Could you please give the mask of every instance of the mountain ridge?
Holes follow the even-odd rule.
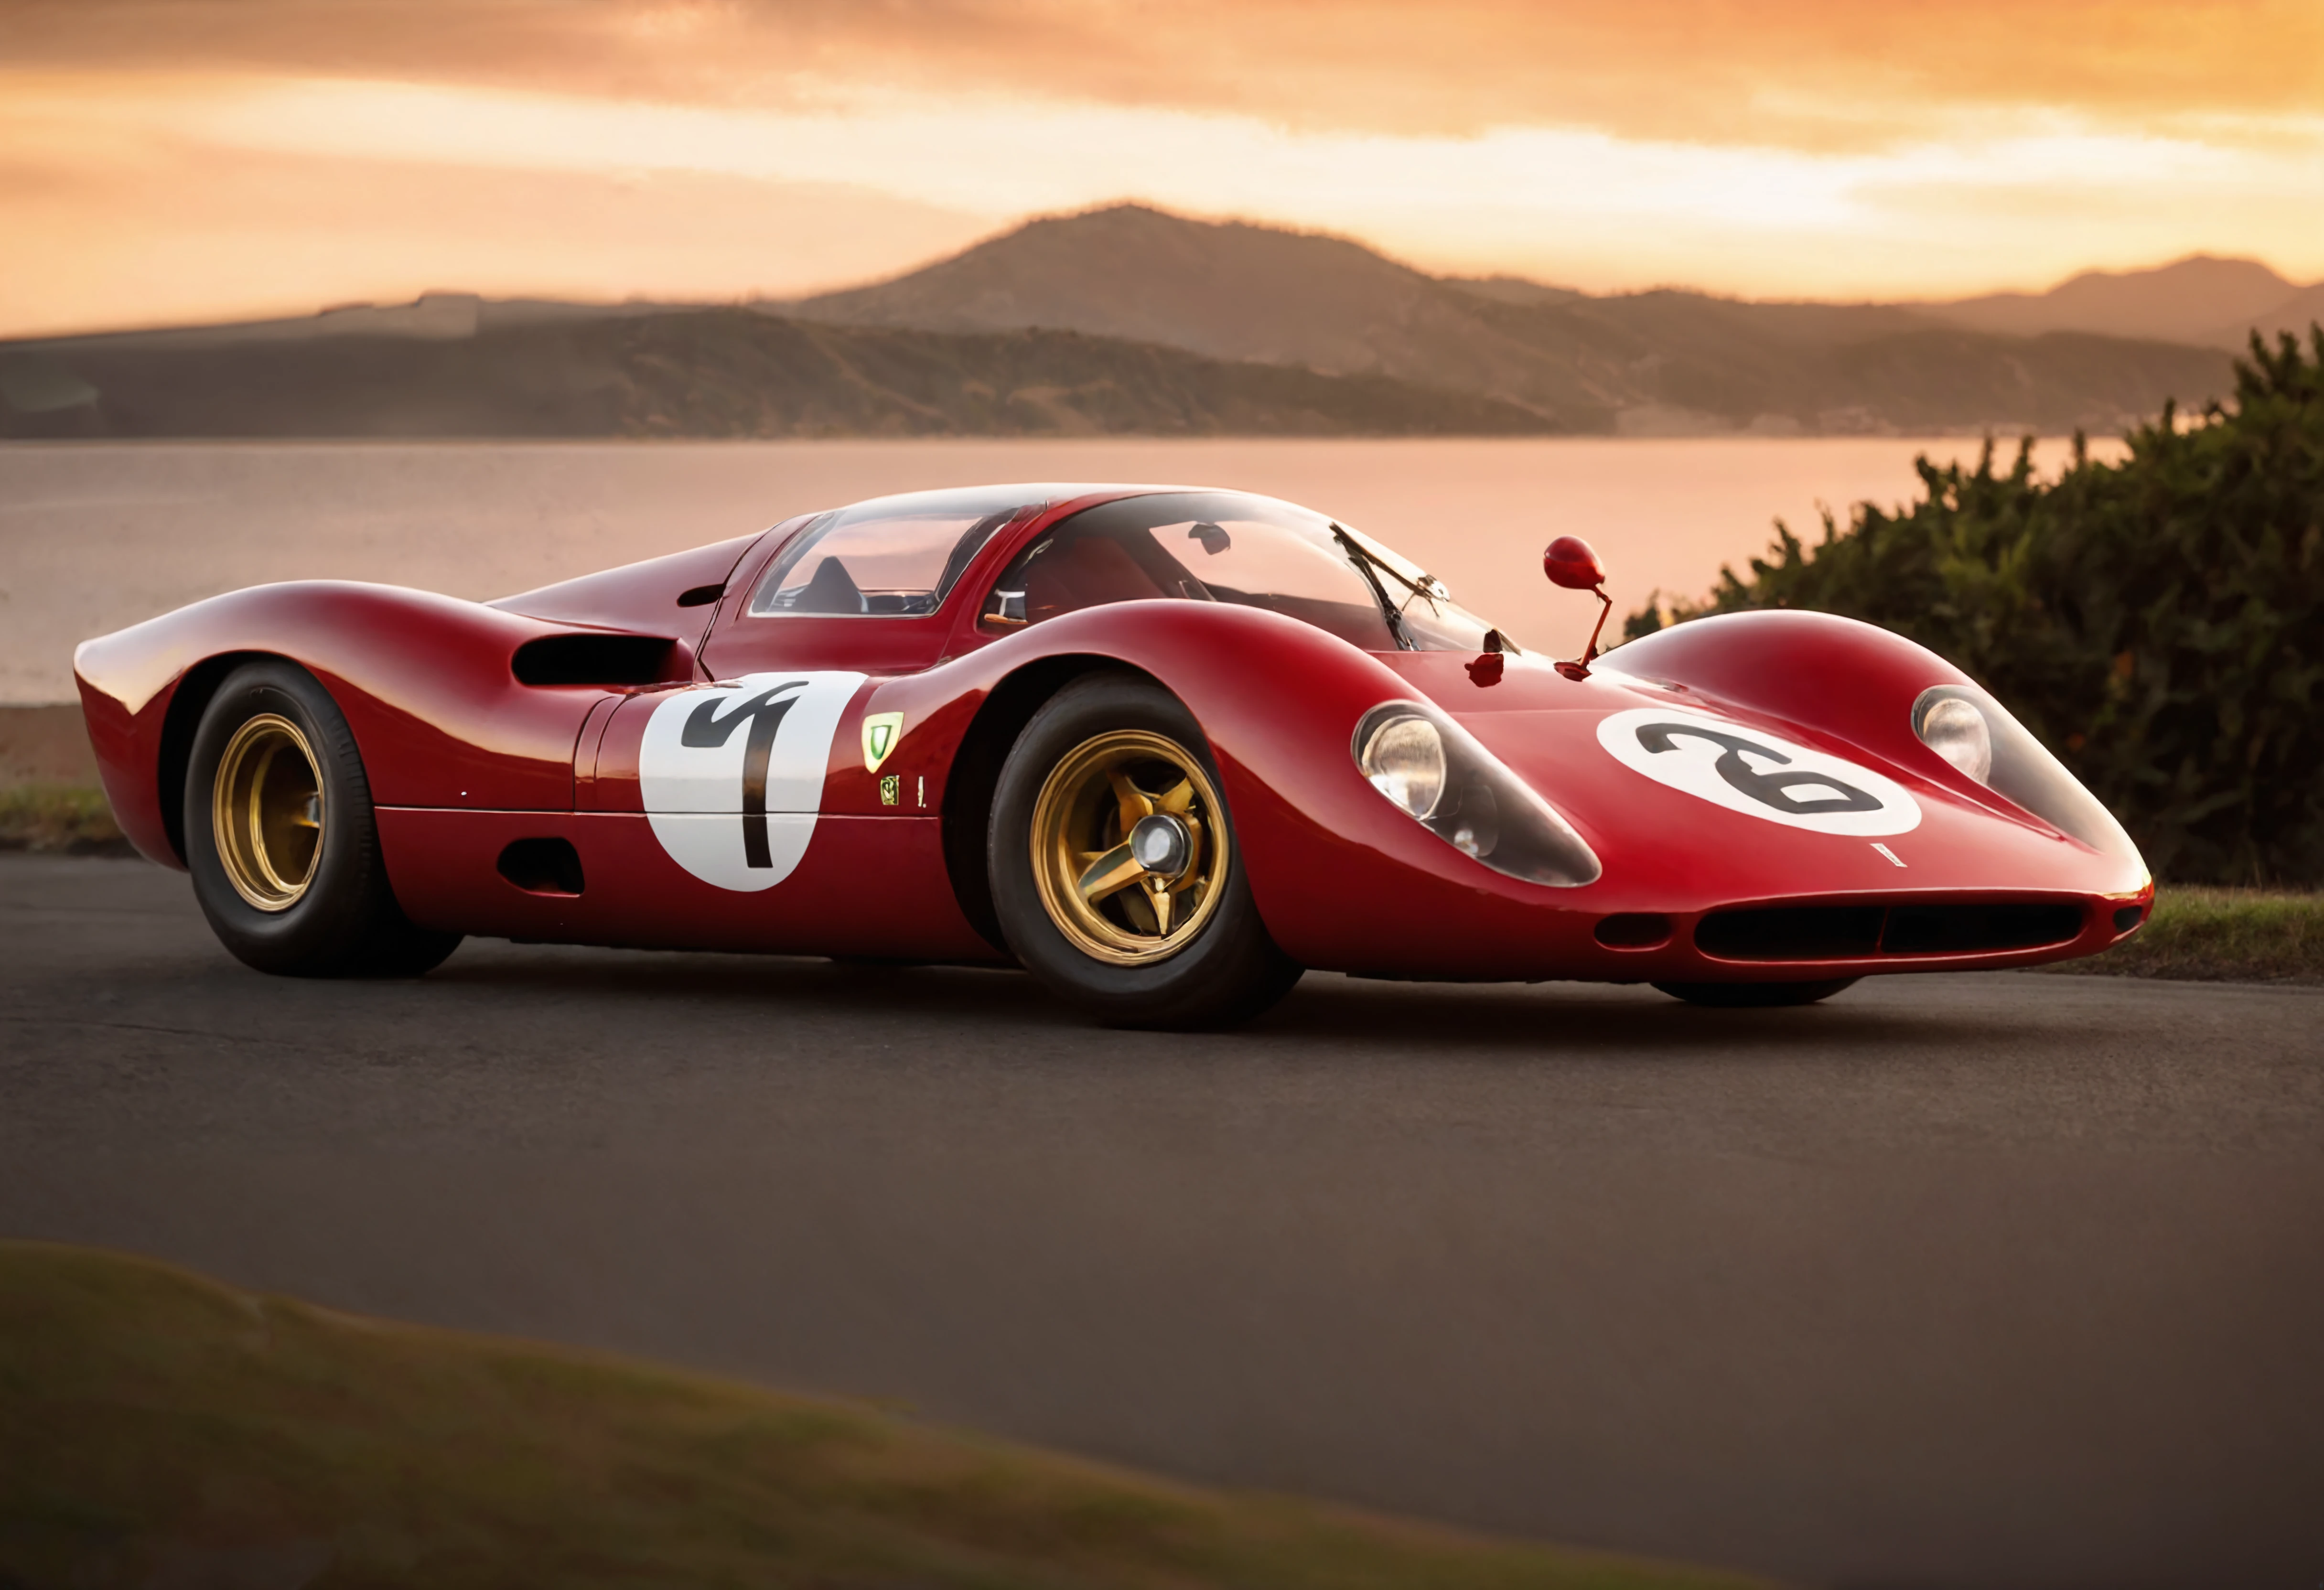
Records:
[[[1969,328],[2017,335],[2074,331],[2240,349],[2251,329],[2288,329],[2270,318],[2301,298],[2313,296],[2324,303],[2324,283],[2302,289],[2258,261],[2198,253],[2145,270],[2125,271],[2085,271],[2040,293],[1998,293],[1922,306],[1925,313]]]
[[[406,306],[342,305],[311,317],[0,342],[0,435],[779,436],[866,435],[1805,435],[2110,432],[2151,417],[2170,399],[2191,409],[2232,384],[2223,345],[2121,337],[2084,323],[2201,325],[2223,305],[2292,330],[2324,315],[2324,284],[2301,290],[2255,262],[2195,257],[2148,272],[2083,272],[2044,295],[1998,294],[1947,305],[1748,301],[1674,289],[1597,296],[1513,277],[1434,277],[1348,239],[1122,205],[1030,221],[911,272],[806,299],[724,305],[567,302],[432,292]]]
[[[895,279],[783,303],[784,313],[836,324],[910,326],[963,333],[1038,326],[1166,344],[1213,356],[1374,373],[1520,404],[1566,432],[1823,433],[1914,429],[2121,427],[2156,412],[2168,398],[2191,406],[2227,389],[2230,366],[2220,350],[2116,338],[2101,351],[2069,326],[2018,337],[1961,326],[1912,304],[1755,303],[1669,289],[1597,297],[1514,278],[1436,279],[1347,239],[1243,223],[1194,220],[1139,204],[1038,218]]]
[[[1437,391],[1378,376],[1333,377],[1292,366],[1214,361],[1170,348],[1049,331],[961,335],[798,322],[748,308],[642,308],[619,316],[517,314],[496,324],[487,301],[468,335],[443,335],[424,305],[356,332],[181,339],[147,334],[0,345],[0,437],[733,437],[1149,435],[1222,436],[1541,435],[1549,427],[1532,411],[1473,394]]]

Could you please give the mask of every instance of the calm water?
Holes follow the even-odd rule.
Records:
[[[1607,561],[1618,618],[1656,590],[1692,596],[1767,545],[1777,516],[1812,538],[1818,503],[1897,502],[1914,495],[1914,456],[1973,457],[1974,441],[1883,439],[1364,441],[983,440],[740,444],[326,445],[10,445],[0,447],[0,703],[71,700],[70,652],[78,641],[213,593],[266,581],[316,577],[387,581],[481,599],[753,530],[793,514],[884,492],[998,481],[1131,481],[1234,486],[1285,497],[1339,516],[1417,559],[1526,645],[1576,650],[1594,604],[1546,585],[1537,563],[1542,545],[1562,532],[1587,536]],[[2054,471],[2066,444],[2048,443],[2037,456]]]

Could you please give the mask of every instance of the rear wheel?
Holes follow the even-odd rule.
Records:
[[[220,941],[237,959],[263,971],[295,976],[413,976],[435,967],[456,948],[461,936],[418,928],[403,916],[389,887],[364,767],[345,718],[314,676],[290,664],[269,660],[236,669],[211,699],[197,729],[184,797],[184,838],[197,899]]]
[[[996,912],[1009,945],[1029,971],[1053,992],[1111,1025],[1167,1027],[1225,1026],[1257,1015],[1286,993],[1302,971],[1268,937],[1250,892],[1230,817],[1201,731],[1183,704],[1161,688],[1135,676],[1101,673],[1073,682],[1040,709],[1020,735],[1001,769],[987,841]]]
[[[1706,1006],[1737,1008],[1764,1008],[1805,1006],[1831,997],[1860,979],[1851,977],[1812,981],[1740,983],[1697,983],[1655,982],[1652,986],[1665,994],[1690,1003]]]

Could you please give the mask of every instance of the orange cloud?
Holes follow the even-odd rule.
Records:
[[[2256,255],[2299,279],[2324,269],[2324,5],[2316,0],[1635,0],[1582,7],[1476,0],[0,0],[0,232],[13,245],[0,284],[0,335],[309,308],[439,287],[604,299],[780,296],[899,271],[1028,215],[1122,199],[1348,234],[1432,271],[1519,273],[1599,291],[1674,283],[1760,297],[1939,297],[2051,283],[2081,268],[2144,266],[2196,251]]]
[[[1245,115],[1298,128],[1462,136],[1499,126],[1591,127],[1622,136],[1835,150],[1881,147],[1976,115],[2053,113],[2141,129],[2200,118],[2246,121],[2324,113],[2324,7],[2310,0],[1923,0],[1877,5],[1860,0],[1626,0],[1626,4],[1546,5],[1517,0],[899,0],[879,5],[851,0],[605,0],[575,5],[497,0],[20,0],[10,14],[11,55],[21,65],[250,69],[466,83],[738,106],[798,105],[831,82]]]

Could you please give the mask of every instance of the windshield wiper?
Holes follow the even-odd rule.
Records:
[[[1378,601],[1400,649],[1419,650],[1402,617],[1402,607],[1390,602],[1379,575],[1384,572],[1405,583],[1402,576],[1367,548],[1339,524],[1332,522],[1329,527],[1334,538],[1351,556]]]

